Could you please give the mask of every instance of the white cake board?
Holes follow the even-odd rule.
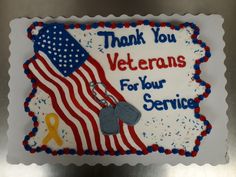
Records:
[[[124,15],[117,17],[110,15],[106,17],[97,16],[92,18],[87,16],[79,18],[73,16],[69,18],[59,17],[55,19],[48,17],[43,19],[37,18],[28,19],[22,18],[12,20],[10,24],[11,29],[10,38],[11,42],[10,47],[10,67],[9,71],[10,79],[9,83],[10,91],[8,96],[10,102],[8,107],[9,115],[8,122],[9,126],[8,135],[8,152],[7,159],[9,163],[16,164],[20,163],[27,164],[35,163],[40,165],[47,163],[53,164],[58,163],[67,165],[72,163],[78,165],[86,164],[93,165],[98,164],[107,165],[112,164],[119,165],[126,164],[135,165],[139,163],[146,165],[155,163],[159,165],[167,163],[173,165],[180,163],[187,165],[194,163],[201,165],[208,163],[214,165],[228,163],[227,148],[227,136],[228,132],[227,125],[228,119],[226,112],[228,107],[226,101],[227,92],[225,91],[226,79],[224,75],[226,68],[224,64],[225,56],[223,49],[225,45],[223,39],[224,31],[222,26],[223,22],[223,18],[218,15],[204,15],[202,14],[194,16],[189,13],[183,16],[175,14],[171,16],[163,15],[157,16],[148,15],[144,16],[135,15],[131,17]],[[208,62],[201,65],[202,73],[201,78],[211,84],[212,88],[212,92],[208,98],[201,103],[201,110],[211,123],[213,127],[212,131],[201,144],[199,153],[196,157],[192,158],[175,155],[167,155],[156,152],[141,156],[133,155],[109,156],[91,156],[87,155],[81,156],[72,155],[58,156],[52,156],[45,153],[38,153],[32,154],[26,151],[22,145],[22,141],[25,134],[31,130],[32,126],[32,122],[29,118],[23,107],[24,101],[31,89],[30,81],[24,73],[22,66],[26,59],[33,56],[33,43],[27,38],[26,31],[27,27],[35,21],[74,22],[84,22],[88,23],[96,21],[116,21],[114,20],[125,21],[134,20],[136,19],[147,19],[155,21],[164,21],[181,23],[182,22],[194,22],[200,29],[200,38],[210,46],[212,55]]]

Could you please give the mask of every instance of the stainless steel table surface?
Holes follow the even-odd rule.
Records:
[[[236,82],[233,80],[236,75],[236,23],[236,0],[198,0],[194,1],[186,0],[138,0],[134,1],[130,0],[121,0],[117,1],[107,0],[0,0],[0,91],[0,177],[47,177],[56,176],[65,177],[80,176],[119,177],[136,177],[141,176],[150,177],[154,176],[161,177],[198,177],[202,176],[213,177],[231,177],[236,176],[236,90]],[[226,76],[228,80],[226,88],[229,94],[227,100],[229,107],[228,111],[229,121],[228,127],[229,129],[229,150],[230,162],[225,165],[212,166],[210,165],[198,166],[194,164],[189,166],[180,165],[174,166],[167,165],[159,166],[154,165],[146,166],[138,165],[133,167],[128,165],[118,166],[111,165],[107,166],[97,165],[93,167],[86,165],[79,167],[72,165],[67,166],[55,165],[48,165],[38,166],[34,164],[29,166],[21,165],[11,165],[6,162],[7,144],[7,138],[6,134],[8,126],[7,121],[8,113],[7,108],[8,102],[7,95],[9,91],[8,84],[9,77],[8,73],[9,65],[8,61],[9,55],[9,40],[8,36],[10,31],[9,25],[9,21],[18,17],[32,17],[37,16],[41,17],[50,16],[64,16],[68,17],[72,15],[81,16],[85,15],[94,16],[98,14],[105,16],[109,14],[113,14],[117,16],[124,14],[130,15],[137,14],[145,15],[148,14],[158,15],[162,13],[169,14],[177,13],[182,14],[189,13],[196,14],[201,13],[210,14],[215,13],[220,14],[224,17],[225,21],[223,26],[226,32],[224,38],[226,42],[225,52],[227,57],[225,63],[227,67]]]

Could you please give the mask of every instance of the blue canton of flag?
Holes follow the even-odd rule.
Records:
[[[89,55],[83,47],[66,31],[63,24],[49,24],[39,31],[39,33],[35,39],[34,44],[35,53],[36,52],[41,51],[45,53],[54,65],[64,76],[68,76],[72,73],[77,69],[85,62]]]

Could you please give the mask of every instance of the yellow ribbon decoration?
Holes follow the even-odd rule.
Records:
[[[52,113],[48,114],[47,114],[45,118],[45,122],[46,122],[48,128],[48,132],[47,136],[43,139],[42,143],[46,145],[51,139],[55,139],[54,140],[58,146],[61,146],[63,143],[62,139],[59,136],[57,131],[59,123],[59,118],[56,114]],[[54,123],[51,122],[51,119],[54,119]]]

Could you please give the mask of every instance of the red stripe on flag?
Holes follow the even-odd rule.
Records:
[[[96,107],[92,104],[91,103],[85,96],[82,89],[81,90],[82,86],[82,83],[81,85],[80,80],[73,75],[71,75],[70,78],[74,80],[76,84],[78,89],[78,93],[80,94],[81,98],[90,109],[97,115],[99,114],[99,111],[97,107]],[[103,150],[101,145],[100,138],[100,134],[99,132],[97,123],[95,122],[97,126],[96,127],[96,131],[95,133],[99,135],[99,139],[95,137],[96,142],[98,149],[99,150]],[[101,136],[103,136],[102,134]]]
[[[87,116],[92,125],[95,138],[96,145],[98,150],[102,150],[101,144],[100,141],[100,134],[98,130],[98,126],[92,115],[80,105],[75,97],[74,90],[73,91],[73,86],[68,80],[63,77],[59,75],[54,71],[53,70],[48,64],[44,58],[38,54],[39,55],[36,55],[44,65],[51,74],[55,77],[62,81],[69,89],[70,95],[73,103],[83,114]],[[85,97],[83,94],[83,98],[81,97],[82,93],[81,86],[77,88],[80,90],[78,92],[81,98],[85,103],[88,102],[84,99]]]
[[[101,80],[106,86],[108,88],[114,93],[119,101],[125,101],[125,100],[121,94],[115,89],[112,86],[107,80],[105,76],[105,73],[101,65],[94,59],[90,56],[89,56],[87,60],[89,62],[95,67],[99,76]]]
[[[88,61],[94,66],[95,66],[96,69],[102,82],[106,85],[108,90],[120,101],[125,101],[124,97],[115,89],[112,86],[107,80],[105,76],[105,74],[102,67],[101,66],[97,61],[90,56],[89,57],[87,60]],[[144,144],[139,138],[136,133],[133,126],[128,126],[129,131],[132,137],[135,142],[143,151],[144,152],[146,153],[147,150],[145,145]]]
[[[76,72],[79,74],[85,83],[86,87],[86,89],[91,98],[93,98],[95,102],[96,100],[94,98],[92,92],[90,88],[89,83],[87,79],[81,71],[77,70]],[[106,134],[105,136],[105,144],[107,148],[110,152],[114,152],[113,148],[111,146],[110,140],[108,136]],[[99,114],[99,109],[97,113]],[[75,78],[77,79],[76,76]]]
[[[108,135],[104,135],[105,137],[105,144],[108,149],[110,154],[113,155],[115,154],[115,152],[111,145],[111,143]]]
[[[123,127],[123,122],[120,120],[119,119],[120,133],[121,137],[124,142],[124,143],[131,151],[135,152],[136,150],[128,141],[125,135]]]
[[[38,82],[38,86],[44,91],[50,95],[51,99],[55,100],[56,101],[52,102],[52,105],[55,110],[62,119],[72,130],[75,140],[78,152],[81,154],[83,154],[83,150],[82,143],[78,130],[74,123],[69,119],[67,117],[64,113],[59,106],[57,102],[56,96],[55,96],[54,92],[45,85],[38,79],[36,79],[40,82]],[[32,69],[31,71],[34,78],[37,78],[33,73]]]
[[[128,141],[125,135],[124,134],[123,126],[123,122],[119,120],[120,132],[121,137],[125,145],[130,149],[134,151],[135,149],[135,148],[131,146],[131,145]],[[106,99],[110,104],[115,105],[114,101],[109,97],[107,97],[103,91],[98,87],[95,88],[98,93],[104,98],[106,98]],[[84,64],[83,66],[82,64],[82,66],[89,74],[92,80],[92,81],[96,83],[97,82],[95,77],[93,73],[89,68],[88,66]],[[119,144],[117,144],[118,146],[121,147]],[[125,150],[121,149],[122,152]],[[116,139],[117,141],[117,137],[115,137]]]
[[[115,105],[114,100],[113,100],[104,93],[104,91],[102,91],[99,87],[98,85],[96,88],[95,86],[95,90],[105,99],[112,105],[114,106]],[[85,64],[81,66],[83,68],[87,71],[91,78],[93,82],[97,83],[97,81],[94,75],[92,70]]]
[[[69,76],[76,84],[78,88],[78,92],[79,92],[83,93],[81,96],[82,98],[83,96],[83,99],[88,107],[92,109],[91,110],[97,114],[98,116],[99,112],[99,109],[88,100],[85,96],[83,90],[81,89],[82,87],[82,85],[80,81],[76,76],[72,74],[72,75]],[[85,89],[88,91],[88,88]]]
[[[89,76],[91,77],[92,81],[96,83],[98,82],[95,77],[93,72],[92,71],[86,64],[85,62],[82,66],[82,68],[84,68],[87,73],[88,71]],[[115,104],[112,99],[106,99],[108,98],[102,90],[98,87],[96,87],[96,89],[102,97],[109,101],[111,103],[109,104],[115,105]],[[117,139],[116,135],[113,135],[113,139],[115,137],[117,141],[118,142],[115,142],[115,145],[118,151],[119,150],[120,152],[124,152],[124,150],[119,143]],[[113,140],[115,141],[115,139]]]
[[[120,146],[118,139],[116,135],[113,135],[114,140],[115,144],[115,145],[117,148],[117,149],[120,153],[121,154],[125,154],[125,153],[124,149]]]
[[[65,92],[64,94],[63,90],[59,84],[53,80],[48,76],[44,73],[35,61],[32,62],[37,71],[41,74],[42,77],[44,77],[44,79],[48,81],[54,85],[58,90],[62,98],[63,103],[68,111],[70,112],[70,114],[80,122],[85,135],[86,141],[88,148],[88,149],[92,151],[91,140],[90,142],[89,134],[86,123],[84,121],[79,115],[77,115],[69,105],[66,99]]]

